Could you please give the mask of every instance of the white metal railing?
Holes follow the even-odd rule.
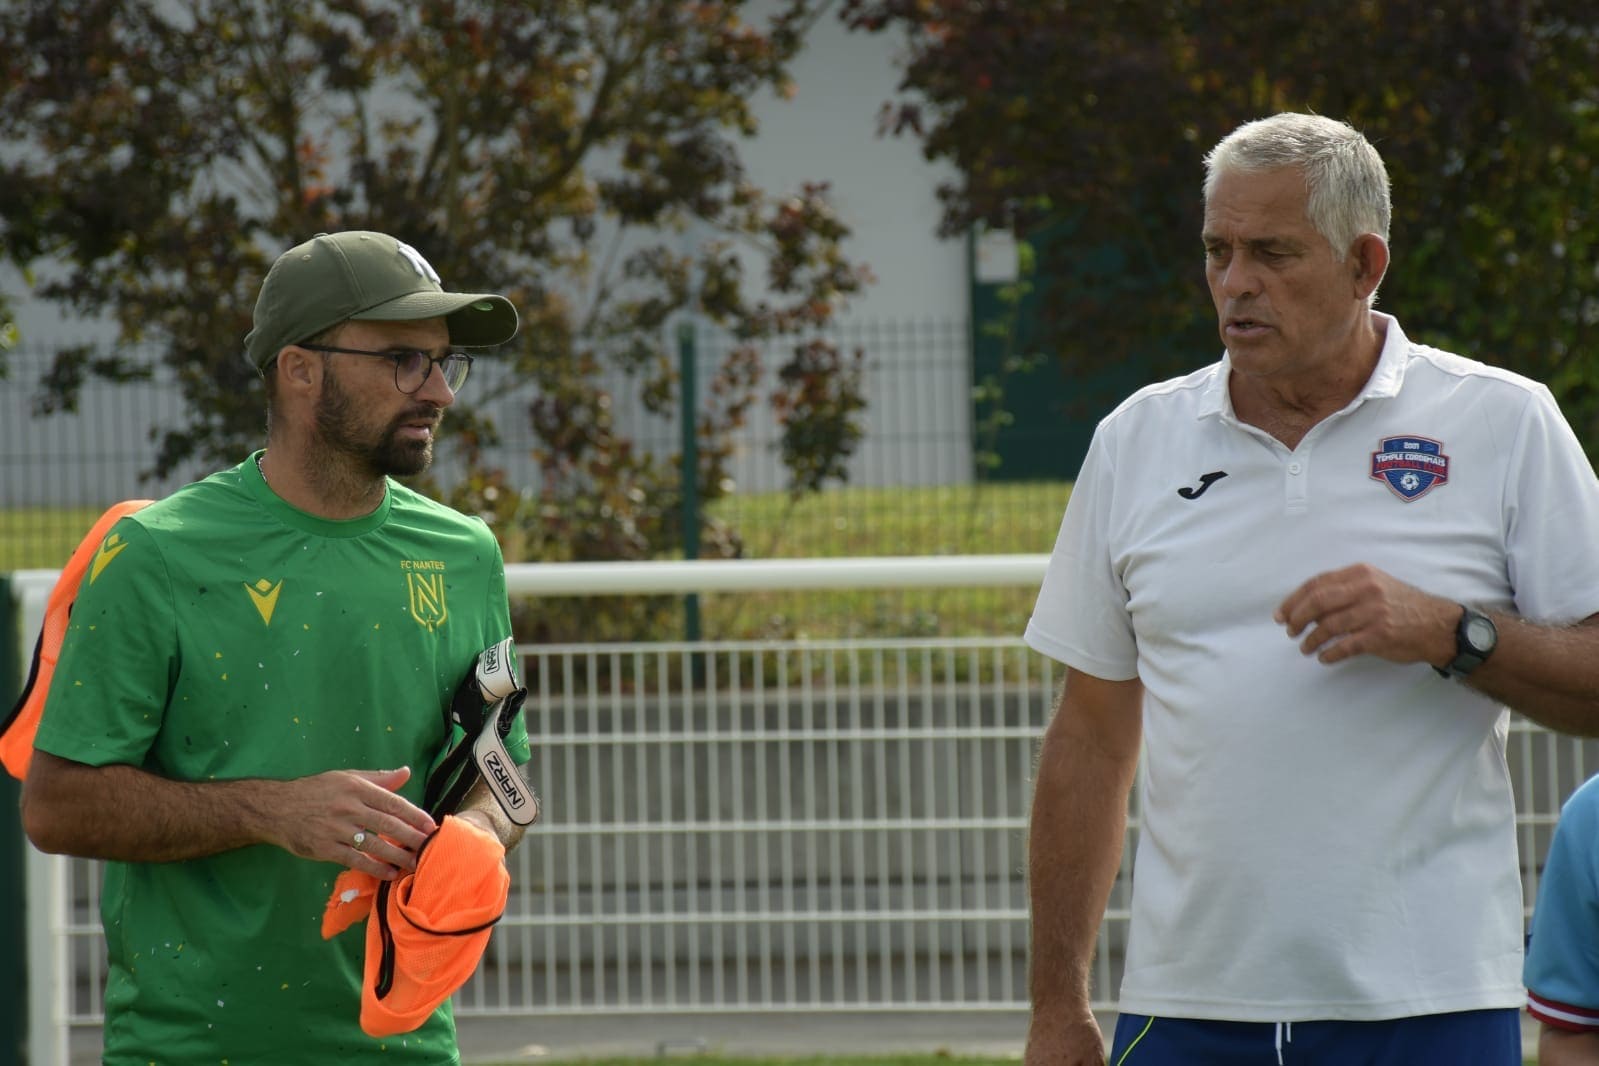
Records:
[[[529,645],[521,649],[535,755],[529,770],[545,802],[545,818],[511,856],[513,896],[477,972],[455,997],[459,1016],[696,1011],[1012,1010],[1026,1007],[1025,827],[1034,751],[1060,682],[1057,666],[1011,637],[933,639]],[[660,594],[744,590],[1037,584],[1047,557],[1015,556],[510,566],[506,575],[512,596]],[[99,864],[29,854],[30,925],[31,1063],[64,1064],[70,1027],[99,1022],[105,958],[98,916]],[[1514,720],[1509,738],[1528,903],[1561,801],[1599,764],[1599,748]],[[1094,980],[1096,1009],[1113,1010],[1125,935],[1128,876],[1138,812],[1134,801],[1125,861],[1102,926]],[[54,572],[14,574],[25,639],[32,642]]]
[[[497,931],[496,953],[456,1000],[462,1013],[784,1009],[1014,1009],[1024,1003],[1026,913],[1021,859],[1032,751],[1051,699],[1054,669],[1010,637],[939,640],[532,647],[525,650],[536,743],[533,777],[542,784],[550,820],[514,855],[521,884],[543,883]],[[536,1000],[502,998],[531,958],[538,973]],[[698,658],[704,679],[690,694],[676,684]]]
[[[512,855],[513,897],[476,975],[455,997],[460,1015],[743,1010],[986,1009],[1023,1003],[1026,955],[1022,852],[1032,751],[1058,682],[1055,665],[1008,637],[939,640],[811,641],[521,647],[536,754],[530,771],[545,798],[546,818]],[[749,590],[1037,585],[1046,556],[1010,556],[509,566],[506,580],[513,596],[657,594]],[[99,865],[30,851],[27,892],[41,919],[30,923],[30,1062],[64,1064],[70,1028],[100,1021],[106,955],[98,917]],[[37,632],[55,571],[13,574],[25,641]]]

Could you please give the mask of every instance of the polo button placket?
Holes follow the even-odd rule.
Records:
[[[1308,458],[1302,455],[1295,455],[1285,466],[1285,508],[1290,513],[1298,513],[1308,510]]]

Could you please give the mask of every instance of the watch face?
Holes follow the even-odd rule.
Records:
[[[1466,638],[1473,649],[1482,652],[1490,651],[1496,642],[1496,631],[1490,619],[1478,616],[1470,619],[1467,624],[1465,632]]]

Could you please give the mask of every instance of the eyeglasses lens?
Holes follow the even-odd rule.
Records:
[[[445,382],[452,392],[458,392],[466,381],[471,364],[471,358],[461,353],[451,353],[440,363],[440,369],[444,376]]]
[[[414,394],[422,388],[434,365],[434,360],[426,353],[418,350],[405,353],[396,359],[396,385],[405,394]],[[471,358],[461,353],[451,353],[436,361],[445,383],[452,392],[457,392],[465,382],[471,365]]]

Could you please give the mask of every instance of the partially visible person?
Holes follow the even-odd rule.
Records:
[[[25,832],[41,850],[106,860],[101,912],[108,945],[103,1059],[108,1063],[452,1063],[460,1060],[447,1001],[413,1032],[379,1041],[359,1027],[366,940],[352,931],[325,943],[318,930],[334,879],[347,868],[389,881],[416,869],[418,852],[438,826],[421,804],[426,770],[448,743],[445,708],[479,653],[511,634],[502,559],[488,527],[397,484],[428,467],[441,417],[466,379],[471,348],[502,344],[517,333],[516,309],[501,295],[446,292],[419,251],[381,232],[324,233],[282,254],[263,281],[244,348],[267,385],[268,440],[263,450],[120,521],[106,538],[80,590],[37,734],[22,801]],[[521,834],[481,786],[468,794],[457,815],[511,847]],[[518,722],[509,743],[514,759],[527,760],[526,726]]]
[[[1542,873],[1531,924],[1524,973],[1530,1015],[1540,1023],[1538,1058],[1539,1066],[1599,1066],[1599,776],[1579,786],[1563,806]]]
[[[1599,732],[1599,481],[1547,388],[1524,377],[1418,343],[1372,304],[1390,263],[1387,170],[1373,146],[1348,124],[1315,115],[1281,114],[1237,128],[1206,156],[1202,250],[1225,355],[1208,368],[1138,391],[1099,424],[1077,479],[1025,639],[1066,666],[1064,690],[1039,754],[1029,844],[1032,932],[1029,1066],[1104,1064],[1103,1036],[1090,1009],[1089,962],[1121,857],[1128,797],[1142,753],[1141,814],[1127,953],[1111,1060],[1117,1066],[1418,1066],[1520,1066],[1522,907],[1512,796],[1504,754],[1510,706],[1555,730]]]

